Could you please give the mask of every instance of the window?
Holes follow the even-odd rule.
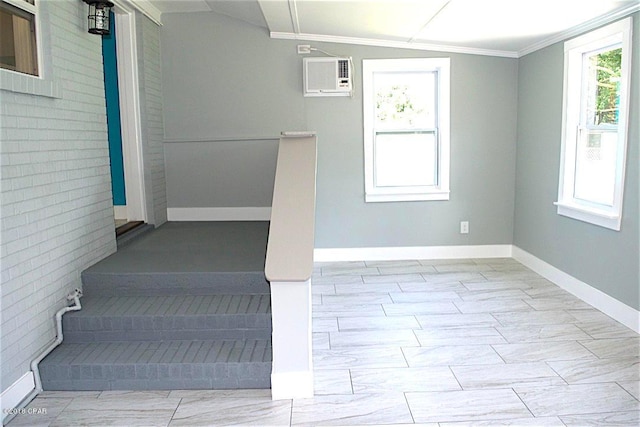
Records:
[[[412,58],[405,59],[363,60],[363,107],[365,166],[365,201],[370,202],[434,200],[449,200],[449,58]]]
[[[626,157],[628,108],[630,75],[631,33],[631,17],[569,41],[565,45],[563,126],[561,164],[557,210],[559,214],[615,230],[620,230]]]
[[[36,9],[34,0],[1,0],[0,5],[0,68],[37,76],[38,72],[38,67],[36,41]]]

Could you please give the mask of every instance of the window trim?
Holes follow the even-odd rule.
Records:
[[[565,42],[564,47],[564,63],[563,106],[560,165],[558,191],[557,214],[617,231],[621,228],[628,136],[628,121],[631,74],[631,60],[632,18],[629,17]],[[615,44],[622,44],[622,56],[619,112],[617,129],[618,133],[617,159],[613,205],[609,206],[581,200],[573,196],[575,185],[575,169],[578,128],[580,124],[582,93],[582,55]]]
[[[1,1],[22,11],[33,16],[35,31],[35,47],[36,51],[35,54],[37,63],[36,70],[37,74],[36,75],[19,71],[2,68],[1,70],[12,73],[33,78],[42,78],[42,73],[43,69],[42,64],[42,49],[40,44],[41,42],[41,31],[39,11],[39,1],[37,0],[32,4],[24,0],[0,0]]]
[[[363,59],[363,119],[365,175],[365,202],[427,201],[449,200],[450,192],[449,186],[450,164],[450,58],[399,58],[395,59]],[[435,133],[437,140],[437,186],[415,186],[375,187],[375,145],[374,110],[375,106],[373,88],[373,75],[378,72],[437,72],[437,93],[438,101],[436,118],[437,122]]]
[[[62,84],[54,79],[53,66],[51,62],[51,55],[45,55],[44,52],[51,52],[51,42],[49,37],[42,36],[45,33],[49,34],[51,25],[43,16],[48,16],[49,8],[54,5],[43,3],[39,0],[35,0],[33,5],[23,2],[29,7],[35,8],[36,34],[36,44],[38,63],[38,76],[23,73],[7,69],[0,68],[0,90],[58,99],[62,98],[63,94]],[[13,6],[19,0],[2,0]]]

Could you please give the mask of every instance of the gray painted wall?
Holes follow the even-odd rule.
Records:
[[[168,160],[166,168],[167,182],[167,196],[171,201],[171,207],[271,207],[278,146],[278,139],[269,140],[227,141],[208,141],[169,143],[165,144],[165,153]],[[199,192],[194,196],[194,189]]]
[[[167,220],[167,205],[164,150],[163,141],[164,137],[163,114],[163,101],[161,71],[160,44],[160,33],[158,25],[140,13],[136,11],[136,35],[138,59],[139,89],[142,147],[143,153],[146,205],[148,223],[160,226]]]
[[[275,137],[283,130],[315,130],[318,134],[318,162],[316,247],[353,247],[511,244],[513,228],[517,89],[517,59],[512,59],[336,44],[311,43],[315,47],[340,55],[353,56],[355,65],[355,98],[303,98],[302,93],[302,57],[296,54],[297,41],[271,40],[265,30],[228,17],[212,14],[168,14],[163,17],[162,42],[165,135],[168,140],[187,143],[166,143],[168,207],[238,206],[236,182],[242,181],[241,169],[248,144],[225,140],[224,149],[236,154],[224,155],[201,140]],[[361,59],[407,57],[451,56],[451,200],[442,202],[364,203]],[[213,194],[210,181],[215,169],[236,171],[221,176],[232,190]],[[269,190],[252,189],[243,199],[248,206],[262,206]],[[275,152],[265,149],[263,171],[253,172],[267,177],[275,161]],[[470,220],[470,235],[459,235],[460,220]],[[209,165],[208,169],[193,165]]]
[[[554,266],[636,309],[640,309],[639,222],[639,206],[640,108],[639,104],[640,90],[640,14],[634,14],[630,121],[622,227],[618,232],[557,215],[553,202],[557,200],[561,137],[563,62],[563,43],[559,43],[521,58],[519,66],[518,87],[518,132],[514,244]]]

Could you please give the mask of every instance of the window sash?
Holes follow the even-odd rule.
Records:
[[[405,187],[422,188],[437,188],[439,183],[439,146],[437,129],[401,129],[389,130],[384,130],[374,131],[374,188],[401,188]],[[396,153],[396,159],[403,161],[404,167],[404,171],[392,171],[396,174],[405,176],[409,175],[417,175],[416,170],[422,162],[427,170],[432,169],[432,173],[426,175],[432,175],[429,180],[430,183],[421,183],[415,178],[404,184],[385,184],[380,178],[380,173],[379,169],[383,162],[381,159],[382,155],[379,145],[379,136],[399,136],[404,135],[409,137],[420,135],[431,135],[433,142],[431,151],[428,147],[424,147],[424,157],[418,157],[416,152],[421,150],[414,150],[415,157],[399,159],[401,153]],[[396,177],[396,180],[403,179],[400,177]],[[387,177],[386,181],[390,181]]]
[[[370,202],[436,200],[449,200],[449,58],[409,58],[405,59],[381,60],[363,60],[363,82],[365,178],[365,201]],[[380,127],[376,114],[376,76],[383,74],[415,75],[421,73],[432,74],[434,83],[431,98],[425,105],[436,104],[431,113],[432,121],[415,121],[415,126],[405,123],[386,123]],[[404,173],[396,183],[388,182],[381,182],[376,170],[380,165],[380,136],[404,135],[433,135],[431,147],[420,147],[416,142],[417,151],[432,153],[433,163],[427,173],[430,177],[432,169],[434,177],[413,182],[401,182],[405,178],[410,177],[411,173]],[[411,142],[407,142],[404,153],[397,156],[407,158]],[[409,163],[415,168],[420,162],[410,159]],[[420,185],[428,183],[433,185]]]
[[[560,174],[557,207],[558,214],[614,230],[620,231],[621,222],[627,142],[630,72],[631,36],[631,17],[619,21],[571,40],[565,43],[563,121]],[[618,124],[607,123],[599,124],[589,123],[586,111],[587,106],[586,71],[587,58],[600,53],[616,49],[622,47],[621,76],[619,80]],[[608,135],[607,145],[611,145],[611,140],[615,137],[615,155],[609,155],[608,165],[601,164],[600,167],[609,169],[600,183],[588,176],[585,170],[580,171],[580,154],[584,154],[586,139],[591,134]],[[594,183],[603,187],[602,181],[610,188],[607,196],[602,189],[586,195],[584,189]]]
[[[8,37],[10,38],[3,41],[2,52],[0,55],[5,55],[5,59],[0,58],[0,68],[34,76],[39,76],[39,68],[37,34],[37,18],[35,5],[30,3],[25,0],[3,0],[0,3],[0,9],[11,24],[11,29],[10,34],[3,34],[3,38]],[[14,59],[10,62],[7,60],[10,58]]]

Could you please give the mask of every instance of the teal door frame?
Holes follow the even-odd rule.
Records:
[[[111,178],[113,202],[114,206],[126,206],[126,197],[124,163],[122,140],[118,72],[116,40],[115,19],[113,12],[111,12],[110,21],[110,34],[102,37],[102,44],[104,79],[109,147]]]

